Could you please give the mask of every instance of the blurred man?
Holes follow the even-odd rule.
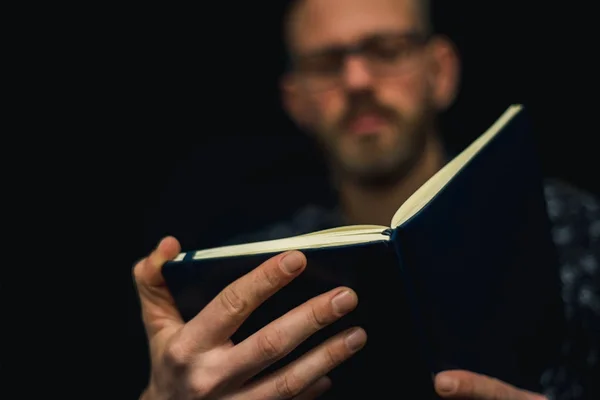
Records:
[[[296,0],[286,16],[286,37],[292,68],[282,81],[283,99],[290,116],[325,149],[340,202],[336,210],[302,209],[292,220],[245,239],[260,240],[298,234],[345,224],[387,224],[399,205],[444,164],[447,158],[434,118],[452,103],[458,89],[460,63],[451,42],[432,34],[427,1],[414,0]],[[315,398],[330,386],[327,373],[364,346],[367,334],[361,329],[341,333],[283,369],[248,386],[243,383],[321,327],[338,319],[355,308],[358,300],[352,289],[336,290],[313,299],[234,347],[228,338],[255,307],[303,271],[306,261],[303,255],[294,251],[273,258],[226,289],[192,321],[183,325],[160,276],[160,265],[180,252],[178,241],[169,237],[134,268],[152,355],[152,374],[144,399],[183,398],[260,399]],[[598,273],[600,238],[600,208],[593,198],[562,185],[549,182],[546,191],[549,211],[562,261],[563,295],[572,335],[563,348],[565,364],[551,369],[540,378],[546,396],[553,398],[590,398],[596,388],[598,357],[599,322]],[[447,371],[436,376],[436,389],[442,397],[476,399],[537,399],[541,396],[468,371]],[[404,398],[400,387],[397,398]]]

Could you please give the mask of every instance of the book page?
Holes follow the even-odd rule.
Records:
[[[300,236],[317,235],[323,236],[326,235],[352,235],[359,234],[376,232],[380,232],[390,227],[375,225],[347,225],[349,226],[344,226],[332,228],[315,232],[308,233]]]
[[[281,239],[226,246],[196,251],[193,257],[195,259],[203,259],[219,257],[247,255],[276,252],[281,252],[291,250],[313,249],[344,245],[348,245],[378,241],[387,241],[391,237],[383,232],[389,228],[384,226],[370,225],[356,225],[354,226],[344,226]]]
[[[485,145],[499,133],[502,129],[516,114],[522,110],[522,105],[511,105],[498,119],[498,120],[470,145],[441,169],[405,201],[395,214],[391,223],[391,227],[395,227],[399,226],[419,211],[485,146]]]

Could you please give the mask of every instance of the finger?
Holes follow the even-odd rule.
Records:
[[[196,316],[183,327],[182,335],[193,339],[194,350],[208,349],[228,341],[230,337],[257,307],[300,274],[306,266],[306,257],[298,251],[293,251],[274,256],[244,276],[233,282],[223,290]]]
[[[439,395],[445,398],[474,399],[472,400],[541,400],[546,398],[542,395],[519,389],[511,385],[497,379],[467,371],[457,370],[440,372],[435,378],[435,387]]]
[[[233,365],[237,365],[243,368],[235,372],[237,379],[244,381],[255,375],[268,366],[288,354],[301,343],[318,331],[339,319],[356,308],[358,301],[356,293],[349,288],[338,288],[313,298],[274,321],[249,337],[231,349],[230,358],[234,360]]]
[[[333,369],[352,356],[365,345],[367,337],[365,331],[360,328],[355,328],[334,336],[301,357],[297,360],[274,373],[250,385],[235,395],[233,400],[250,399],[259,399],[270,400],[289,399],[300,394],[314,382],[321,377],[326,375]]]
[[[311,400],[319,398],[322,395],[328,390],[329,390],[332,384],[330,379],[325,376],[320,378],[306,389],[299,395],[293,398],[296,400]]]
[[[161,271],[163,264],[169,260],[173,259],[180,251],[180,246],[178,241],[172,237],[167,237],[160,241],[157,247],[146,257],[140,261],[134,266],[133,273],[140,300],[142,312],[142,318],[148,334],[151,337],[166,327],[170,327],[181,326],[182,320],[171,295],[166,286]]]

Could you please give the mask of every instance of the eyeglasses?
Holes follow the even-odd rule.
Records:
[[[416,32],[376,35],[367,38],[352,46],[334,46],[316,52],[298,55],[293,61],[293,69],[304,81],[308,88],[315,90],[324,90],[340,84],[345,62],[350,55],[357,55],[362,57],[370,73],[377,77],[392,77],[405,73],[412,68],[417,53],[428,43],[430,36]]]

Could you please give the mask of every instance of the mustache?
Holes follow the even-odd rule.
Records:
[[[354,119],[363,114],[374,114],[389,121],[398,121],[400,118],[395,110],[382,104],[370,95],[356,95],[348,99],[348,106],[340,118],[338,124],[337,124],[339,128],[346,128],[351,124]]]

